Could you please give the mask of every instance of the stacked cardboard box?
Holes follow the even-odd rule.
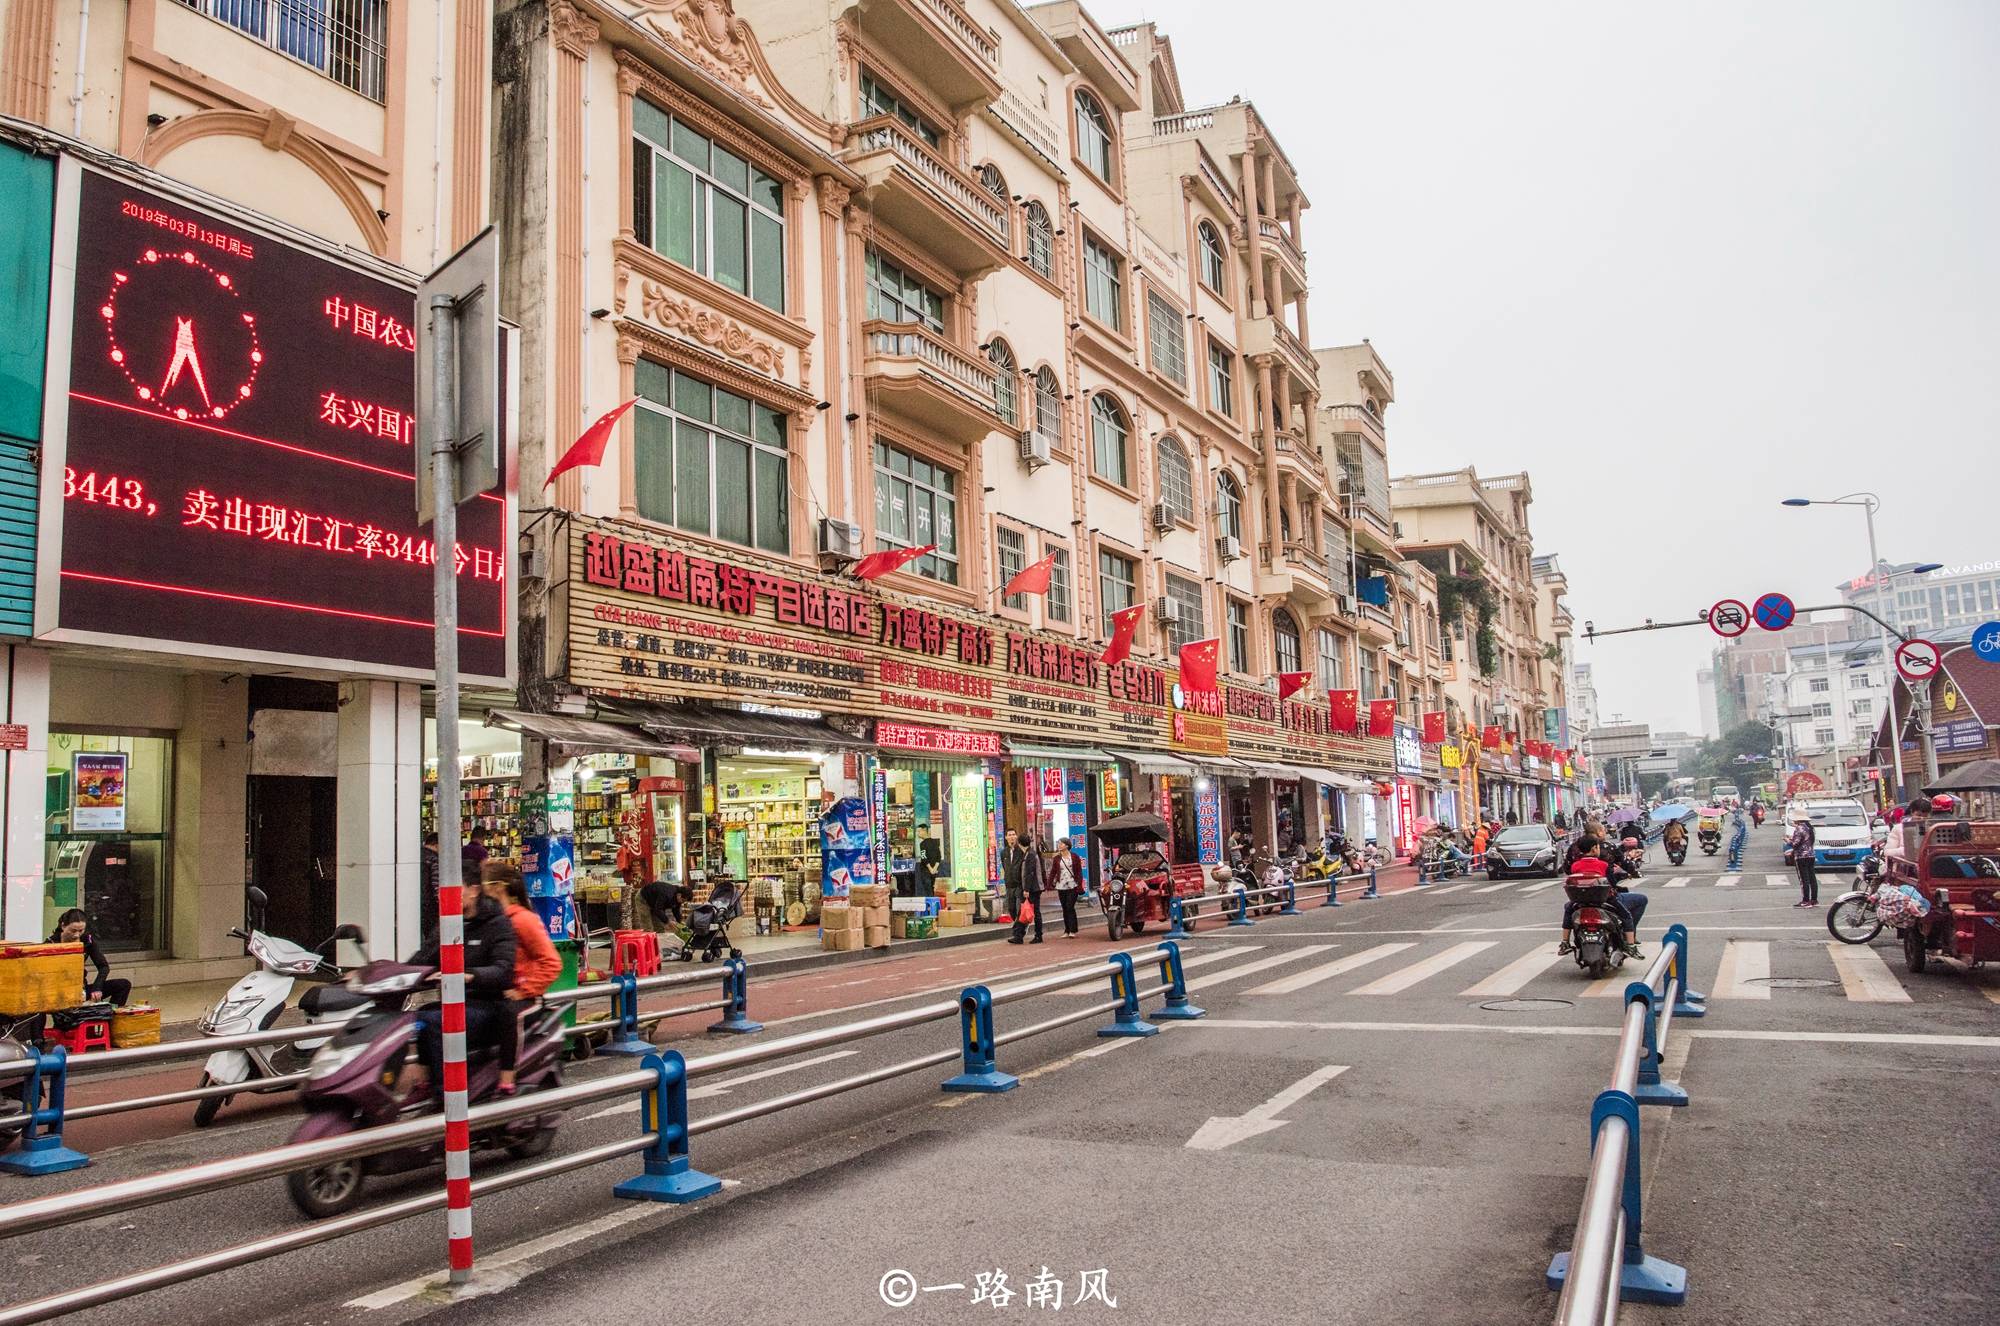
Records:
[[[823,951],[851,951],[862,947],[865,937],[864,933],[866,909],[854,905],[852,900],[829,899],[823,905],[821,917]]]

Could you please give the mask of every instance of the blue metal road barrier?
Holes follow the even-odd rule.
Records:
[[[1114,1023],[1097,1031],[1099,1037],[1135,1037],[1156,1035],[1160,1030],[1157,1026],[1142,1019],[1133,960],[1128,953],[1118,952],[1109,955],[1113,968],[1110,979],[1112,996],[1120,1002],[1114,1014]]]
[[[653,1054],[656,1048],[640,1033],[639,1024],[637,977],[633,972],[624,972],[613,977],[613,982],[620,987],[617,999],[616,1026],[611,1042],[597,1052],[602,1054],[626,1056],[643,1056]]]
[[[1235,914],[1228,923],[1229,926],[1249,926],[1253,924],[1248,918],[1247,891],[1238,891],[1233,894],[1235,905]]]
[[[1688,931],[1684,925],[1677,923],[1668,928],[1664,942],[1670,946],[1668,974],[1669,989],[1678,988],[1678,994],[1672,1008],[1672,1017],[1702,1018],[1706,1016],[1706,994],[1692,990],[1688,984],[1691,970],[1690,941]]]
[[[1377,869],[1372,865],[1368,872],[1368,888],[1361,896],[1364,899],[1377,899],[1379,895],[1377,884]]]
[[[1183,905],[1179,897],[1172,898],[1169,905],[1170,927],[1166,934],[1167,939],[1178,939],[1186,937],[1192,927],[1184,927]]]
[[[1642,1245],[1642,1183],[1639,1104],[1630,1093],[1608,1088],[1599,1094],[1592,1106],[1591,1129],[1594,1162],[1602,1146],[1608,1120],[1622,1126],[1622,1177],[1617,1202],[1622,1211],[1623,1245],[1616,1253],[1617,1301],[1672,1306],[1684,1305],[1687,1294],[1686,1268],[1646,1254]],[[1549,1289],[1561,1291],[1569,1277],[1572,1254],[1565,1251],[1554,1256],[1545,1277]],[[1603,1305],[1591,1302],[1591,1294],[1564,1297],[1564,1307],[1573,1305],[1593,1314]],[[1570,1321],[1574,1314],[1559,1310],[1558,1321]],[[1589,1214],[1589,1196],[1587,1192],[1585,1212]],[[1576,1319],[1595,1320],[1592,1314]]]
[[[1686,1106],[1689,1102],[1688,1092],[1677,1084],[1664,1082],[1659,1071],[1663,1047],[1656,994],[1645,981],[1633,981],[1627,985],[1626,998],[1628,1003],[1637,1002],[1645,1006],[1645,1023],[1636,1086],[1631,1096],[1640,1104],[1672,1106]]]
[[[15,1152],[0,1158],[0,1171],[26,1175],[53,1174],[89,1165],[89,1157],[65,1145],[62,1132],[67,1078],[67,1051],[59,1047],[32,1055],[22,1094],[26,1115]]]
[[[1287,878],[1285,886],[1285,905],[1275,914],[1281,916],[1291,916],[1300,914],[1297,904],[1295,880]]]
[[[1167,941],[1158,944],[1161,977],[1166,986],[1164,1006],[1153,1014],[1156,1019],[1171,1020],[1192,1020],[1205,1016],[1205,1010],[1190,1003],[1187,994],[1181,952],[1178,943]]]
[[[976,1093],[997,1093],[1012,1089],[1020,1083],[1018,1077],[997,1070],[995,1059],[996,1040],[993,1022],[991,993],[985,985],[975,985],[962,990],[959,999],[961,1023],[963,1071],[941,1084],[945,1091]]]
[[[721,1179],[692,1169],[689,1157],[689,1121],[686,1065],[679,1051],[648,1054],[641,1067],[655,1073],[655,1081],[642,1095],[642,1128],[654,1137],[644,1156],[643,1173],[614,1187],[614,1194],[622,1198],[679,1204],[689,1203],[721,1191]]]
[[[731,958],[725,965],[723,981],[723,996],[726,1001],[723,1018],[706,1029],[712,1033],[748,1034],[762,1030],[762,1024],[749,1019],[747,1012],[747,963],[741,958]]]
[[[1337,898],[1338,885],[1342,877],[1337,872],[1326,878],[1327,890],[1327,895],[1321,907],[1338,907],[1342,905]]]

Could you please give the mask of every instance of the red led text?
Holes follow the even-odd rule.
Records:
[[[413,331],[391,315],[380,312],[371,307],[349,302],[336,295],[324,300],[323,312],[335,328],[348,327],[355,335],[414,353],[415,343]]]
[[[409,444],[413,441],[416,422],[414,417],[400,410],[345,397],[335,392],[322,392],[319,417],[321,422],[352,431],[360,431],[387,441]]]

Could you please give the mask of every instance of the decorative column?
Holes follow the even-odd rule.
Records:
[[[1302,212],[1300,195],[1295,192],[1288,201],[1288,228],[1289,236],[1294,246],[1303,255],[1304,250],[1301,226]]]
[[[550,317],[553,357],[553,375],[551,443],[560,450],[583,429],[582,372],[586,278],[583,261],[584,235],[584,104],[588,54],[599,37],[599,25],[566,0],[559,0],[549,8],[554,67],[554,189],[553,306]],[[573,469],[555,479],[555,505],[573,511],[581,509],[583,472]]]
[[[1312,348],[1307,309],[1307,291],[1301,288],[1296,299],[1298,338],[1310,354]]]
[[[1268,316],[1269,306],[1264,301],[1265,284],[1263,251],[1259,215],[1257,168],[1254,149],[1247,149],[1238,155],[1240,183],[1243,190],[1250,268],[1250,318]]]
[[[1257,375],[1257,393],[1254,404],[1258,417],[1258,441],[1264,469],[1265,540],[1275,561],[1281,545],[1280,499],[1272,416],[1272,365],[1270,355],[1255,357],[1254,364]]]
[[[487,209],[484,169],[491,153],[487,132],[486,111],[493,87],[488,71],[488,55],[492,44],[493,22],[490,0],[458,0],[453,61],[453,106],[451,239],[446,248],[455,252],[478,232]]]
[[[845,311],[842,301],[842,217],[851,200],[848,188],[830,175],[821,175],[815,180],[818,214],[821,289],[822,399],[832,402],[832,408],[816,412],[824,431],[829,515],[835,519],[846,519],[851,489],[844,384],[845,348],[842,332]]]
[[[635,241],[634,192],[629,182],[633,179],[633,100],[641,84],[639,73],[621,62],[616,75],[619,94],[618,102],[619,180],[626,182],[619,187],[618,236],[628,241]]]
[[[636,507],[636,420],[634,411],[627,411],[617,424],[617,448],[619,472],[618,508],[621,517],[632,518],[639,514]],[[641,353],[638,339],[621,330],[617,335],[615,346],[620,381],[618,400],[623,401],[632,399],[636,393],[636,363]],[[565,476],[559,476],[558,485]]]
[[[421,691],[417,684],[377,681],[341,683],[336,731],[336,916],[360,924],[378,951],[402,952],[420,942],[425,917],[420,915],[419,830],[422,787]],[[457,715],[439,714],[439,722],[456,722]]]
[[[22,644],[4,646],[5,673],[0,675],[0,720],[23,730],[20,748],[0,751],[0,805],[4,805],[4,824],[0,824],[0,910],[0,940],[34,944],[44,939],[45,837],[47,830],[46,783],[50,695],[50,655],[41,648]]]

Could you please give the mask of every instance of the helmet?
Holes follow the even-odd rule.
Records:
[[[1932,812],[1936,814],[1950,814],[1956,811],[1958,803],[1956,798],[1948,794],[1937,794],[1931,798],[1930,805]]]
[[[1638,839],[1632,836],[1624,837],[1620,844],[1621,848],[1628,849],[1638,849],[1641,845]]]

